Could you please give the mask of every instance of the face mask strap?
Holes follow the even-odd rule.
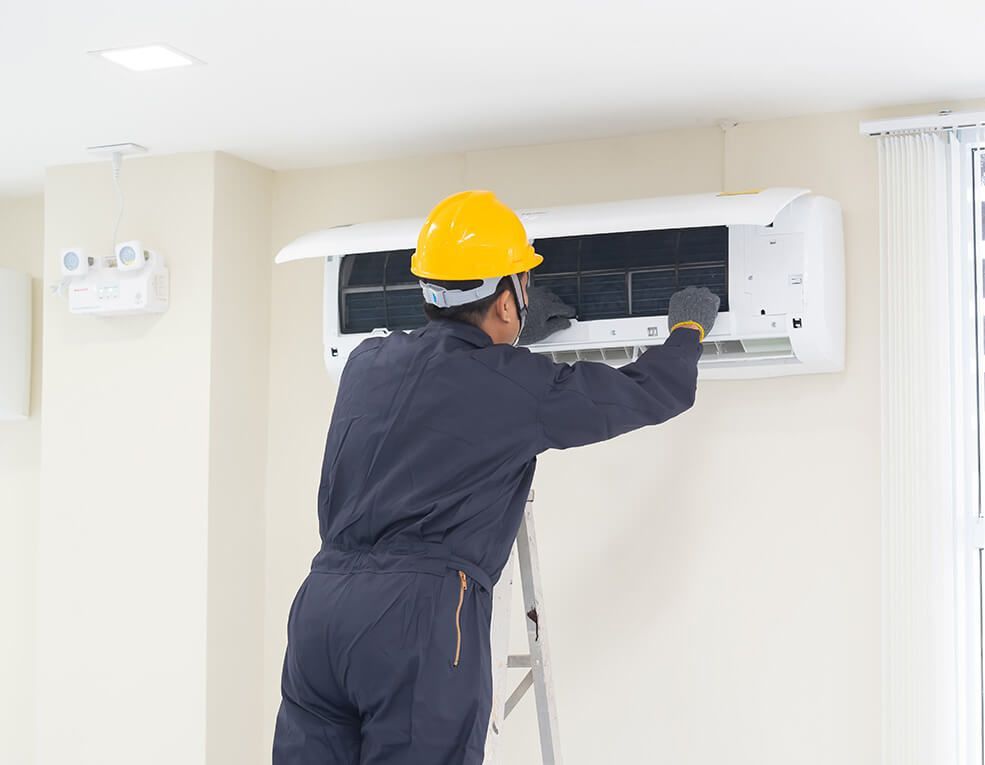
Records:
[[[524,297],[522,286],[519,274],[511,274],[510,277],[512,281],[514,289],[514,294],[519,314],[520,327],[516,337],[513,342],[514,347],[518,345],[520,337],[526,324],[528,306]]]

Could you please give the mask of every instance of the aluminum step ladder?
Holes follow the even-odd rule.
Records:
[[[521,699],[532,687],[534,691],[543,765],[561,765],[557,713],[547,641],[546,621],[533,515],[534,495],[532,490],[526,502],[523,518],[510,559],[494,589],[491,635],[493,683],[493,703],[486,743],[484,765],[495,765],[504,723]],[[528,638],[529,654],[509,655],[510,620],[513,603],[513,583],[518,567],[524,607],[524,619]],[[508,669],[524,668],[528,671],[518,685],[510,691]]]

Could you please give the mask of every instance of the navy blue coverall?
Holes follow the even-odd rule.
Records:
[[[666,341],[619,370],[597,363],[555,364],[543,356],[493,341],[476,326],[442,319],[415,331],[366,340],[353,352],[343,373],[327,442],[318,502],[322,546],[292,605],[273,751],[273,765],[480,765],[491,706],[490,620],[492,587],[507,562],[532,482],[537,453],[597,442],[674,417],[693,405],[700,348],[697,330],[679,328]]]

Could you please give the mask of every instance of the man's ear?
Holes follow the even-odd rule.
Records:
[[[509,290],[506,290],[496,299],[495,303],[496,317],[502,321],[508,321],[509,311],[509,307],[512,301],[512,294]]]

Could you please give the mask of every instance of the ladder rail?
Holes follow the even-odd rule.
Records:
[[[493,697],[485,748],[484,765],[491,765],[496,762],[500,739],[505,721],[508,689],[509,647],[510,627],[513,599],[512,593],[516,566],[516,553],[514,548],[506,566],[494,588],[493,595],[491,634]]]
[[[528,691],[533,687],[536,706],[543,765],[561,765],[560,743],[556,705],[548,646],[547,633],[533,513],[533,491],[527,500],[515,546],[493,594],[493,614],[491,636],[493,652],[493,704],[486,744],[484,764],[489,765],[496,762],[499,741],[505,720]],[[519,573],[529,654],[509,655],[509,625],[512,608],[512,591],[517,572]],[[523,678],[508,696],[507,670],[513,668],[528,669]]]
[[[534,691],[536,700],[541,747],[544,765],[560,765],[560,744],[552,672],[547,639],[546,619],[534,522],[532,501],[528,501],[525,507],[524,517],[517,539],[518,561],[523,594]]]

